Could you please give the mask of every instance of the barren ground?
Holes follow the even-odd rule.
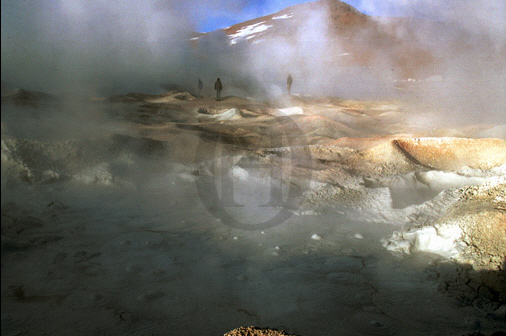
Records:
[[[324,97],[282,96],[265,101],[229,96],[218,102],[213,97],[195,97],[186,92],[171,92],[161,95],[138,94],[73,101],[15,91],[2,98],[2,335],[219,335],[241,326],[269,327],[300,335],[463,335],[478,331],[488,335],[506,329],[504,297],[505,244],[506,124],[451,123],[437,117],[442,114],[435,108],[402,101],[361,101]]]

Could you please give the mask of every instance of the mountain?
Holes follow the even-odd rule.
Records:
[[[194,36],[191,40],[197,44],[204,41],[214,34],[224,33],[231,48],[246,44],[259,47],[275,43],[288,45],[314,50],[319,57],[324,56],[321,61],[334,66],[374,68],[379,70],[386,76],[398,79],[418,78],[423,79],[439,74],[443,58],[449,59],[455,54],[473,47],[480,50],[493,50],[493,45],[487,38],[479,40],[479,48],[474,35],[458,27],[426,19],[416,18],[393,18],[375,17],[364,14],[347,4],[338,0],[320,0],[292,6],[275,13],[233,25],[217,32],[201,33]],[[322,46],[326,50],[322,53]]]
[[[343,2],[336,0],[326,0],[306,3],[285,8],[279,12],[234,25],[224,29],[230,39],[230,43],[234,44],[242,40],[248,40],[253,43],[258,43],[265,39],[276,36],[277,37],[294,38],[296,34],[302,30],[312,31],[311,25],[322,23],[314,20],[325,20],[328,24],[328,28],[332,29],[337,36],[346,37],[350,31],[366,25],[368,21],[368,16],[361,13],[351,6]]]
[[[14,85],[5,81],[1,81],[1,103],[12,103],[20,105],[31,106],[37,106],[38,103],[49,101],[54,101],[57,99],[54,95],[42,92],[36,91],[31,91],[18,88]]]
[[[8,94],[12,92],[18,88],[13,84],[2,80],[1,81],[1,94],[2,98],[3,96]]]

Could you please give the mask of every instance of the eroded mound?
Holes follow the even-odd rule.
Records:
[[[113,184],[120,181],[119,175],[126,174],[129,169],[133,169],[134,163],[166,155],[168,151],[164,143],[148,138],[138,138],[122,135],[113,135],[99,138],[72,140],[53,142],[11,138],[2,139],[2,175],[11,177],[31,184],[46,183],[51,183],[73,179],[95,183]]]
[[[494,167],[506,164],[506,141],[499,139],[476,139],[454,138],[420,138],[418,139],[397,139],[394,143],[404,152],[422,165],[433,169],[446,170],[456,170],[465,166],[478,169],[490,169]]]

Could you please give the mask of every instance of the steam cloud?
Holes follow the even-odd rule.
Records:
[[[472,0],[459,1],[455,0],[446,1],[428,0],[402,1],[389,0],[378,2],[370,0],[362,0],[357,8],[366,13],[388,14],[398,16],[430,19],[429,25],[438,25],[443,28],[433,32],[429,26],[422,27],[417,33],[418,40],[428,47],[432,54],[441,59],[438,69],[420,69],[422,78],[433,73],[439,73],[445,82],[426,87],[420,92],[426,96],[424,100],[443,107],[449,114],[454,116],[453,121],[483,121],[506,122],[506,23],[504,19],[506,12],[506,2],[499,0],[483,2]]]
[[[329,62],[338,55],[347,51],[332,35],[327,28],[325,10],[314,10],[297,29],[295,41],[280,38],[256,45],[245,42],[230,48],[228,38],[223,31],[215,31],[195,46],[189,42],[192,32],[198,30],[198,22],[208,15],[228,15],[244,13],[246,1],[156,1],[142,2],[130,1],[119,4],[106,1],[85,1],[81,0],[43,1],[2,1],[2,80],[30,89],[52,92],[73,91],[88,94],[107,94],[131,91],[152,92],[159,90],[162,83],[173,83],[193,87],[199,77],[207,80],[207,90],[216,77],[222,77],[229,94],[264,93],[275,95],[283,92],[286,75],[291,72],[295,77],[294,89],[300,92],[354,97],[391,94],[396,92],[395,85],[384,80],[391,75],[392,64],[384,56],[372,61],[376,69],[332,67]],[[426,20],[415,33],[419,43],[428,48],[432,56],[440,59],[438,67],[419,68],[416,73],[417,79],[425,79],[438,74],[444,81],[420,86],[420,94],[425,100],[472,119],[487,117],[506,122],[506,28],[503,18],[506,13],[505,3],[501,0],[482,2],[474,0],[454,1],[362,1],[352,3],[362,12],[414,17]],[[443,27],[435,37],[433,25]],[[395,32],[399,36],[405,34],[402,29]]]

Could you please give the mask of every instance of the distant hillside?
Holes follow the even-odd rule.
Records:
[[[440,59],[470,48],[475,41],[471,35],[463,30],[426,19],[402,18],[382,18],[369,16],[360,12],[353,7],[338,0],[322,0],[288,7],[275,13],[233,25],[222,30],[226,34],[231,47],[247,42],[252,45],[260,45],[275,41],[294,43],[301,39],[310,40],[314,38],[319,43],[323,37],[331,56],[322,61],[338,66],[357,66],[387,69],[392,71],[391,76],[398,79],[416,78],[422,68],[424,78],[436,75]],[[216,32],[198,33],[192,39],[194,43],[199,43]],[[482,39],[479,48],[493,50],[492,43],[486,39]],[[322,34],[317,36],[313,32]],[[429,72],[424,70],[431,68]]]

